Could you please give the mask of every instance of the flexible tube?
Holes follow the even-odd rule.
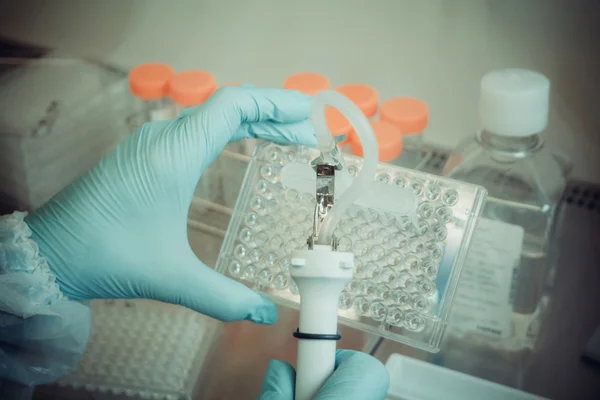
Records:
[[[316,133],[318,149],[323,153],[329,153],[335,148],[335,142],[328,128],[325,116],[325,110],[327,105],[333,106],[344,115],[352,125],[361,142],[364,156],[363,166],[352,184],[339,199],[336,198],[333,206],[327,214],[322,224],[318,239],[319,244],[331,244],[335,227],[341,218],[345,210],[359,197],[361,193],[367,191],[372,183],[375,175],[378,161],[378,150],[377,143],[369,122],[357,106],[343,95],[334,91],[321,91],[314,98],[311,113]]]

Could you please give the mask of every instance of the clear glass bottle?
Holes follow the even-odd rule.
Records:
[[[134,113],[129,116],[127,123],[133,129],[139,127],[145,122],[171,119],[174,115],[174,104],[168,99],[169,81],[174,75],[174,71],[169,65],[162,63],[146,63],[137,66],[130,71],[129,76],[129,83],[131,92],[139,101],[134,108]]]
[[[403,144],[404,148],[400,156],[394,160],[394,164],[400,166],[411,169],[420,169],[427,160],[430,153],[423,139],[424,132],[428,124],[429,116],[429,111],[426,103],[416,98],[406,97],[396,97],[385,101],[381,106],[379,112],[380,120],[388,122],[393,124],[399,128],[403,137]]]
[[[534,348],[542,310],[545,306],[544,287],[552,265],[548,255],[548,245],[556,208],[565,185],[563,170],[552,153],[544,144],[541,134],[546,128],[548,122],[550,81],[543,75],[533,71],[518,69],[491,71],[481,79],[480,116],[483,129],[476,136],[461,143],[450,157],[443,173],[452,178],[480,185],[487,189],[488,195],[478,230],[487,229],[485,237],[477,241],[477,230],[471,246],[470,255],[488,246],[476,262],[464,265],[467,273],[501,277],[492,282],[494,289],[505,294],[493,299],[496,304],[485,312],[497,327],[489,328],[488,337],[505,350],[515,351]],[[503,245],[515,251],[514,261],[492,268],[492,261],[486,261],[486,257],[496,257],[511,260],[511,256]],[[483,291],[487,301],[492,296],[490,291]],[[484,332],[485,323],[475,324]],[[514,242],[517,237],[516,245],[511,247],[508,243]],[[501,313],[504,306],[508,313]],[[500,268],[504,271],[491,271]]]

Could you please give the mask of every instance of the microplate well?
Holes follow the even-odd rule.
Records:
[[[339,242],[338,251],[352,251],[355,255],[354,278],[342,293],[339,304],[339,316],[342,323],[429,351],[437,351],[445,328],[451,303],[470,240],[485,197],[485,190],[478,186],[385,164],[378,164],[375,182],[398,187],[399,200],[406,190],[412,191],[418,200],[417,213],[419,223],[407,216],[355,205],[347,211],[335,230]],[[318,154],[317,150],[301,146],[284,146],[263,142],[256,149],[246,172],[243,185],[216,266],[218,271],[253,288],[282,305],[299,308],[299,291],[289,275],[292,251],[307,247],[307,239],[312,232],[316,192],[300,191],[281,183],[282,171],[294,164],[308,165]],[[344,154],[347,170],[352,175],[357,175],[363,159]]]

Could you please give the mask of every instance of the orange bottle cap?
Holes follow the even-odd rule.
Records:
[[[169,93],[172,100],[177,104],[185,106],[192,106],[200,104],[206,100],[216,89],[216,82],[213,76],[209,72],[198,70],[189,70],[176,75],[169,81]]]
[[[395,125],[406,135],[420,133],[427,127],[429,113],[427,104],[417,98],[403,97],[396,97],[388,100],[381,105],[380,110],[380,120],[387,121]]]
[[[328,127],[330,131],[333,136],[337,136],[341,134],[346,134],[346,140],[343,141],[337,144],[339,145],[344,145],[350,142],[351,137],[353,129],[351,124],[343,115],[343,114],[333,107],[328,107],[325,111],[325,115]]]
[[[383,121],[372,121],[371,126],[374,132],[378,146],[379,154],[379,161],[386,162],[393,160],[401,154],[403,147],[402,134],[399,128],[389,122]],[[363,155],[363,149],[360,140],[351,140],[351,149],[353,154],[362,157]]]
[[[169,65],[162,63],[146,63],[138,66],[132,69],[129,74],[129,83],[132,94],[141,99],[146,100],[153,100],[163,98],[168,94],[168,82],[175,74],[173,70]]]
[[[285,81],[283,85],[283,89],[296,90],[309,95],[314,95],[321,91],[330,89],[330,82],[328,78],[323,75],[316,73],[311,73],[299,73],[289,76]]]
[[[363,84],[346,84],[338,87],[336,90],[340,93],[347,97],[356,104],[365,115],[369,118],[373,117],[377,113],[378,103],[378,92],[373,88]]]

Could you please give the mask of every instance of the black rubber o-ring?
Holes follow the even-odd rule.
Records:
[[[299,327],[295,332],[293,332],[293,336],[299,339],[316,340],[333,340],[337,341],[341,339],[342,338],[340,334],[339,333],[333,334],[317,334],[303,333],[299,331]]]

